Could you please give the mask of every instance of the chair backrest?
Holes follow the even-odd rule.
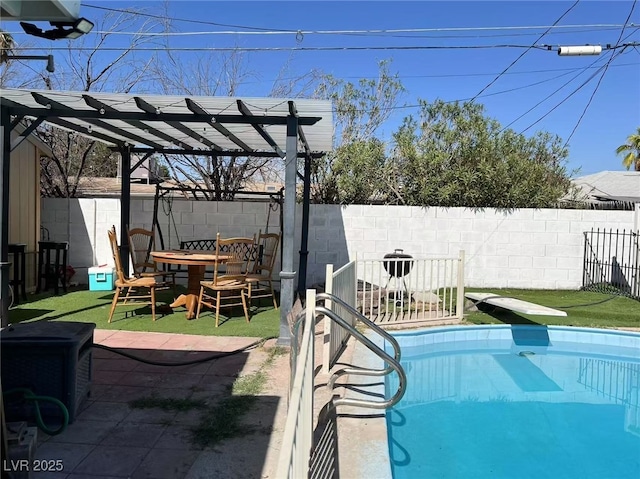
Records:
[[[136,273],[142,273],[148,270],[151,271],[156,271],[157,268],[155,263],[150,260],[150,253],[153,249],[154,245],[154,232],[143,228],[133,228],[128,231],[128,238],[133,268]]]
[[[223,279],[241,279],[248,271],[253,255],[251,252],[255,250],[255,234],[253,238],[244,238],[240,237],[230,238],[221,238],[218,232],[216,240],[216,257],[223,256],[228,257],[224,261],[216,259],[214,271],[214,284]],[[220,266],[224,265],[225,271],[221,273]]]
[[[112,251],[116,272],[117,277],[120,282],[126,282],[126,278],[124,274],[124,270],[122,264],[117,238],[115,226],[112,226],[108,231],[108,235]]]
[[[254,266],[253,272],[257,274],[264,274],[268,273],[270,277],[274,267],[278,248],[281,236],[280,233],[262,233],[260,229],[257,240],[258,256]]]

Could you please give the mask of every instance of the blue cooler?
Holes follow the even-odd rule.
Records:
[[[89,282],[89,287],[90,291],[110,291],[114,290],[115,284],[115,269],[111,266],[96,266],[88,268]]]

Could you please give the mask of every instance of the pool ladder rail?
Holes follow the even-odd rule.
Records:
[[[346,374],[376,377],[386,376],[394,371],[398,374],[399,380],[398,389],[392,397],[383,401],[379,401],[351,398],[338,398],[333,401],[334,406],[343,405],[356,406],[377,409],[385,409],[395,405],[400,401],[406,390],[407,381],[406,374],[400,362],[401,354],[400,347],[396,339],[380,327],[371,321],[342,299],[329,293],[320,293],[316,295],[316,301],[329,300],[338,304],[359,321],[381,336],[392,345],[394,352],[393,358],[385,351],[332,310],[320,305],[315,304],[315,311],[326,316],[344,328],[354,337],[388,365],[382,369],[374,369],[354,367],[346,367],[334,372],[328,382],[328,388],[335,389],[337,379]]]

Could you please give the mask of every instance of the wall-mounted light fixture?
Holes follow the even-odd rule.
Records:
[[[75,39],[90,32],[94,26],[94,24],[85,18],[80,18],[72,22],[58,21],[53,21],[49,22],[54,29],[44,31],[40,28],[33,24],[24,22],[19,22],[23,29],[27,34],[52,40],[63,39]]]

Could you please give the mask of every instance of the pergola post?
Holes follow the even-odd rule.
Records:
[[[130,217],[131,162],[131,150],[128,145],[124,148],[120,149],[121,159],[121,214],[120,237],[120,252],[123,268],[126,275],[129,275],[129,250],[128,233]]]
[[[289,346],[291,342],[288,317],[293,305],[295,287],[294,283],[296,274],[294,270],[294,247],[296,194],[297,158],[298,128],[298,118],[292,115],[287,115],[287,130],[285,164],[285,195],[283,209],[283,248],[281,261],[282,265],[280,274],[281,284],[280,332],[277,344],[281,346]]]
[[[7,108],[1,107],[0,112],[0,169],[2,177],[0,181],[0,199],[2,203],[0,217],[0,322],[2,327],[8,326],[9,292],[9,279],[8,244],[9,208],[10,165],[11,143],[11,136],[10,113]]]
[[[300,260],[298,282],[298,293],[299,297],[305,297],[308,256],[309,211],[310,205],[310,192],[311,170],[311,157],[306,154],[304,164],[303,187],[302,220],[300,255]]]

